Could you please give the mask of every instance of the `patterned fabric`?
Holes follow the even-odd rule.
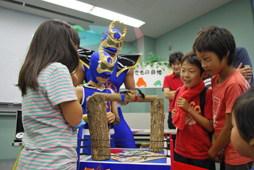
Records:
[[[60,63],[52,63],[41,71],[38,77],[39,88],[36,90],[28,89],[27,94],[23,97],[22,108],[22,117],[25,133],[23,140],[24,148],[21,153],[19,163],[17,169],[67,169],[69,170],[76,169],[77,155],[76,151],[77,139],[77,132],[73,132],[71,127],[65,120],[62,114],[61,109],[59,104],[64,102],[77,100],[71,77],[68,68]]]

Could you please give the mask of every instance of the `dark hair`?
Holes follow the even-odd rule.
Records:
[[[36,31],[31,42],[30,46],[23,65],[20,71],[19,76],[18,83],[17,85],[21,91],[23,97],[27,92],[27,88],[36,89],[39,87],[38,83],[37,78],[41,70],[48,65],[54,62],[59,62],[63,64],[68,68],[71,73],[76,70],[79,64],[79,57],[75,45],[79,45],[79,35],[70,25],[65,22],[57,20],[47,20],[40,25]],[[75,40],[78,44],[73,44]]]
[[[80,44],[80,38],[76,30],[72,27],[71,26],[72,29],[70,31],[70,37],[71,37],[74,44],[76,46],[79,48]]]
[[[254,88],[251,88],[240,96],[238,98],[235,102],[232,109],[233,115],[235,117],[235,121],[240,135],[247,143],[254,137],[254,100]]]
[[[193,50],[196,54],[196,51],[202,52],[205,51],[211,51],[217,54],[221,62],[223,58],[223,57],[227,55],[229,51],[229,54],[227,58],[227,63],[228,65],[232,65],[234,64],[236,59],[235,52],[236,47],[234,38],[232,34],[225,28],[220,28],[216,26],[209,26],[204,28],[199,31],[197,36],[194,41],[193,48]]]
[[[200,74],[201,76],[204,71],[204,69],[203,69],[201,64],[199,60],[198,59],[197,55],[192,51],[189,52],[183,56],[182,60],[181,61],[181,66],[186,59],[189,63],[190,63],[195,65],[199,67],[200,71]]]
[[[183,53],[181,52],[176,52],[169,55],[169,63],[171,67],[171,63],[172,65],[176,60],[180,60],[178,61],[180,62],[183,56]]]

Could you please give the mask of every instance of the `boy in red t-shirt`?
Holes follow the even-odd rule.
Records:
[[[175,129],[174,125],[172,123],[171,112],[173,108],[171,105],[172,101],[172,100],[174,97],[176,89],[182,86],[183,84],[180,78],[181,58],[182,60],[183,54],[182,52],[176,52],[169,55],[169,63],[173,71],[173,73],[169,75],[165,76],[163,84],[163,88],[162,90],[164,94],[164,97],[169,100],[169,110],[168,121],[167,119],[169,129]]]
[[[192,51],[183,57],[181,63],[181,79],[184,85],[178,89],[176,94],[173,100],[174,108],[172,111],[174,125],[177,127],[177,131],[174,158],[174,160],[180,162],[204,168],[211,170],[214,170],[215,166],[214,162],[210,160],[208,155],[208,151],[211,146],[211,143],[208,132],[213,132],[212,119],[212,93],[211,89],[205,89],[205,85],[202,79],[207,76],[207,74],[202,67],[196,55]],[[205,95],[204,104],[201,104],[201,94]]]
[[[213,144],[208,153],[211,159],[215,160],[217,162],[223,162],[222,151],[224,148],[225,158],[225,169],[228,170],[232,169],[239,170],[249,170],[252,163],[251,159],[240,156],[233,147],[230,141],[230,135],[232,127],[231,120],[231,113],[232,107],[236,99],[244,92],[250,87],[248,83],[238,70],[234,68],[233,64],[235,60],[235,50],[236,46],[235,43],[234,38],[228,30],[224,28],[220,28],[216,26],[208,26],[200,31],[197,36],[193,44],[193,48],[202,64],[202,66],[212,77],[213,105],[213,124],[215,132],[213,136]]]

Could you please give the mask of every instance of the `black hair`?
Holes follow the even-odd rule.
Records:
[[[197,55],[192,51],[184,55],[181,61],[181,66],[183,63],[183,62],[187,60],[188,62],[197,66],[198,66],[198,67],[200,70],[200,75],[203,75],[201,74],[205,71],[204,70],[199,60],[198,59]]]
[[[247,143],[254,137],[254,103],[254,88],[251,88],[240,96],[237,99],[234,104],[232,109],[233,115],[235,119],[236,124],[240,135]]]
[[[169,63],[171,67],[171,63],[172,65],[177,59],[180,63],[183,56],[183,53],[181,52],[176,52],[169,55]]]
[[[200,30],[195,40],[194,39],[193,50],[196,54],[196,51],[202,52],[207,51],[211,51],[217,54],[221,62],[223,58],[223,57],[227,55],[229,51],[229,54],[227,58],[227,63],[228,65],[232,65],[236,62],[236,58],[235,51],[236,47],[234,38],[230,31],[225,28],[221,28],[216,26],[209,26]]]

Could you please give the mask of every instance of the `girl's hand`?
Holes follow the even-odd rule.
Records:
[[[177,101],[177,106],[181,108],[187,112],[189,111],[187,110],[191,107],[188,102],[185,98],[179,97]]]
[[[113,123],[114,122],[116,117],[114,116],[116,115],[111,112],[107,112],[106,115],[107,113],[107,117],[108,123]]]

